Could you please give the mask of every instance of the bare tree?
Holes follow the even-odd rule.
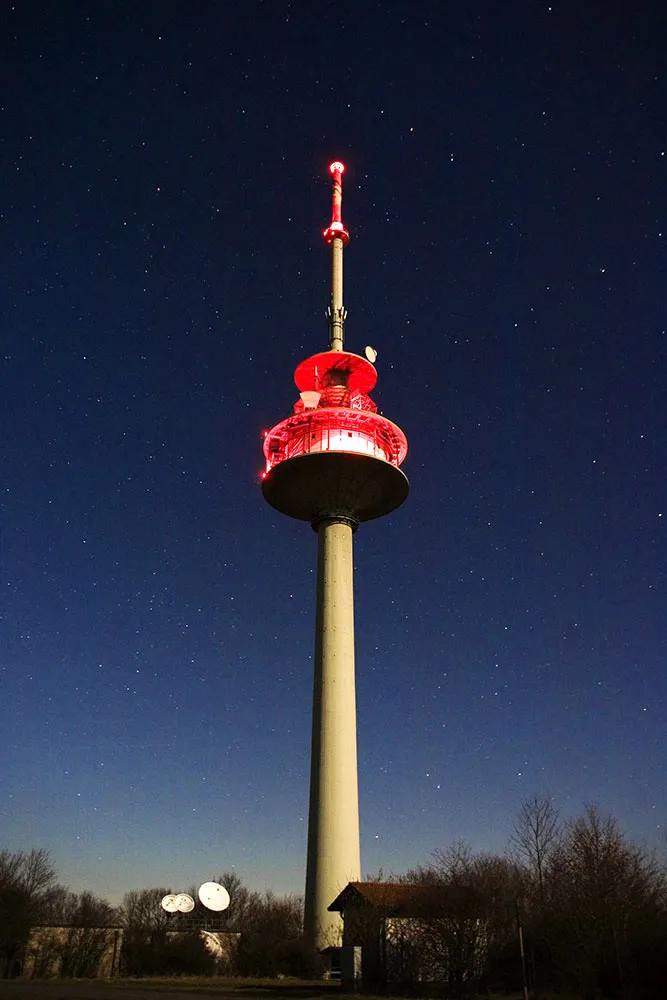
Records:
[[[437,910],[421,919],[414,935],[420,938],[422,947],[421,964],[457,994],[476,984],[480,985],[499,975],[499,968],[507,963],[506,953],[511,953],[515,965],[518,959],[514,938],[515,901],[520,890],[520,876],[511,859],[489,854],[476,854],[460,840],[447,849],[434,852],[432,865],[407,873],[407,881],[438,886]]]
[[[55,872],[48,852],[39,848],[28,851],[11,852],[6,850],[0,851],[0,977],[11,975],[28,938],[30,927],[40,922],[44,911],[57,889]]]
[[[118,920],[118,912],[105,900],[87,891],[77,894],[65,890],[49,912],[49,921],[57,925],[60,932],[55,939],[55,951],[56,971],[59,976],[70,978],[95,978],[99,973],[101,960],[109,950],[113,940],[113,934],[110,930]]]
[[[642,950],[651,949],[656,933],[664,933],[667,887],[664,872],[653,855],[631,842],[622,834],[614,817],[601,815],[595,806],[587,804],[584,815],[566,824],[563,838],[551,859],[545,882],[550,917],[549,932],[556,969],[566,981],[593,993],[598,990],[604,997],[622,990],[630,991],[633,980],[643,975],[635,956]]]
[[[524,876],[524,890],[516,902],[517,923],[521,937],[522,959],[525,976],[528,969],[533,988],[537,988],[538,981],[545,977],[551,965],[551,958],[548,937],[545,927],[546,915],[546,881],[550,862],[558,848],[562,835],[562,829],[557,808],[549,794],[536,794],[522,802],[509,843],[510,853]]]
[[[540,902],[544,903],[545,891],[544,886],[545,872],[549,859],[557,848],[561,834],[561,829],[558,810],[554,804],[552,798],[546,795],[536,794],[522,803],[510,841],[510,847],[513,855],[535,884]]]
[[[121,958],[121,965],[124,972],[130,975],[140,975],[160,972],[161,954],[165,947],[169,916],[161,907],[161,901],[168,891],[165,887],[152,889],[136,890],[126,893],[119,911],[120,922],[123,927],[123,942]]]
[[[280,974],[299,974],[306,959],[306,954],[302,943],[303,921],[303,908],[301,898],[296,896],[279,896],[267,891],[263,896],[257,896],[245,912],[237,953],[238,971],[243,975],[274,976]]]
[[[132,890],[124,895],[122,904],[119,910],[119,917],[124,928],[140,927],[150,932],[165,930],[168,924],[168,914],[161,908],[161,899],[170,891],[164,888],[152,888],[154,889]]]
[[[241,933],[248,930],[256,919],[262,907],[262,899],[260,894],[247,888],[238,874],[230,871],[226,871],[215,879],[229,891],[230,901],[229,907],[226,913],[228,930]]]

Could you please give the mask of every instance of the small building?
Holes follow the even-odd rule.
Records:
[[[365,989],[376,989],[389,984],[428,982],[452,983],[465,981],[480,973],[486,951],[486,935],[483,923],[473,915],[452,912],[452,898],[446,887],[438,885],[367,882],[350,882],[328,908],[341,913],[343,920],[343,953],[360,948],[361,982]],[[343,968],[353,968],[356,962],[343,960]],[[344,987],[358,985],[345,979]]]
[[[24,953],[21,973],[23,978],[71,977],[76,978],[110,978],[118,974],[123,934],[123,928],[119,926],[92,927],[88,926],[44,926],[31,927]]]

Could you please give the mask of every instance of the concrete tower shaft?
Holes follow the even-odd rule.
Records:
[[[318,545],[312,743],[304,924],[309,943],[320,948],[340,943],[340,915],[329,912],[327,908],[348,881],[359,881],[361,874],[357,769],[352,526],[340,520],[321,520],[318,530]]]

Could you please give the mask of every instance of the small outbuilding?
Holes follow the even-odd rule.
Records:
[[[482,922],[472,916],[462,917],[452,913],[452,898],[446,887],[435,884],[412,884],[369,882],[350,882],[329,906],[329,910],[341,913],[343,920],[343,946],[342,967],[354,971],[342,976],[348,989],[363,984],[364,989],[376,989],[389,984],[444,981],[450,980],[453,966],[457,961],[457,942],[468,944],[467,966],[472,973],[471,965],[480,965],[486,949],[486,937]]]
[[[31,928],[25,950],[22,972],[23,978],[71,977],[76,978],[110,978],[118,974],[123,934],[122,926],[99,926],[35,926]]]

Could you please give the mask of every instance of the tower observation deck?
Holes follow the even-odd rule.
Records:
[[[400,467],[407,454],[407,438],[398,426],[379,413],[370,395],[378,379],[371,348],[365,357],[344,351],[343,251],[350,239],[341,219],[343,163],[333,162],[329,169],[333,179],[332,221],[322,235],[331,250],[331,297],[328,312],[330,350],[312,355],[297,365],[294,378],[299,394],[291,415],[265,433],[262,490],[266,501],[279,512],[311,523],[318,534],[318,552],[311,777],[305,907],[305,931],[308,942],[320,949],[339,943],[341,917],[326,909],[348,882],[360,879],[360,858],[357,777],[352,560],[352,535],[359,523],[390,513],[408,497],[408,482]]]

